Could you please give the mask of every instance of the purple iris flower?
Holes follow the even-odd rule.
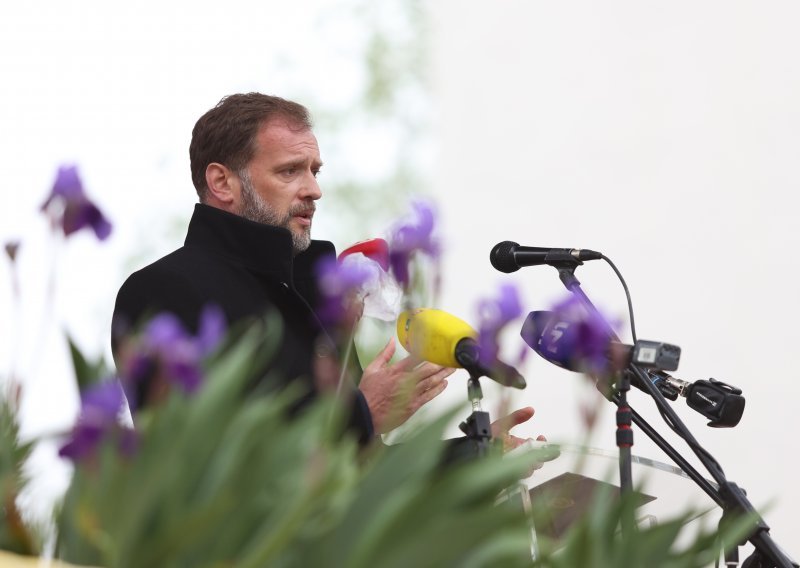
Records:
[[[316,266],[316,272],[323,301],[317,311],[319,317],[325,325],[336,325],[345,323],[358,317],[361,313],[353,314],[354,309],[360,311],[360,307],[355,300],[365,284],[378,276],[375,270],[380,270],[376,265],[372,267],[368,264],[351,261],[352,257],[347,257],[340,262],[334,257],[320,259]]]
[[[389,243],[389,261],[392,273],[404,289],[408,288],[411,280],[409,267],[413,255],[418,251],[426,254],[434,258],[438,258],[440,251],[438,240],[434,237],[435,215],[433,208],[425,202],[414,202],[412,206],[414,211],[411,219],[397,225],[391,232]]]
[[[96,205],[89,200],[84,191],[76,166],[61,166],[50,194],[40,209],[50,214],[54,220],[61,228],[66,237],[85,227],[91,227],[98,239],[103,240],[111,234],[111,225]]]
[[[93,455],[98,447],[106,438],[116,435],[119,446],[123,453],[130,455],[134,451],[136,443],[135,432],[121,425],[119,421],[119,415],[124,403],[122,388],[116,380],[109,380],[96,385],[83,393],[81,399],[81,411],[77,422],[68,440],[59,450],[59,455],[75,462],[79,462]]]
[[[610,343],[609,328],[619,327],[619,322],[610,322],[601,314],[593,310],[587,309],[580,300],[572,295],[552,307],[556,320],[571,323],[559,339],[560,345],[559,350],[570,355],[571,362],[570,368],[581,369],[590,374],[605,374],[609,369],[610,364],[609,353],[609,347]]]
[[[505,284],[500,287],[498,296],[495,298],[485,299],[479,302],[478,306],[479,324],[478,329],[479,335],[478,340],[481,362],[486,366],[491,367],[498,361],[499,347],[499,335],[504,327],[522,314],[522,306],[518,290],[514,285]]]
[[[201,313],[199,331],[196,337],[187,332],[180,320],[171,313],[162,313],[156,316],[147,323],[136,347],[136,353],[126,367],[126,379],[134,383],[153,374],[163,378],[168,382],[179,386],[187,393],[196,392],[203,380],[202,361],[218,344],[224,335],[226,327],[224,314],[217,306],[208,306]]]

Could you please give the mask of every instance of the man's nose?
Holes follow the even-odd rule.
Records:
[[[312,172],[308,172],[307,176],[300,194],[302,198],[315,200],[322,198],[322,192],[316,177]]]

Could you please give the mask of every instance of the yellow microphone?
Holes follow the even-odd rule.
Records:
[[[464,339],[477,340],[478,333],[468,324],[462,320],[444,311],[430,308],[419,308],[402,312],[398,317],[397,324],[397,333],[399,341],[407,351],[420,359],[444,366],[454,368],[464,367],[456,358],[456,349],[460,341]]]
[[[402,312],[397,321],[397,333],[399,341],[408,352],[422,360],[453,368],[465,368],[474,376],[486,376],[504,385],[524,389],[526,385],[524,378],[512,367],[497,360],[490,370],[479,362],[478,334],[468,323],[444,311],[431,308],[418,308]]]

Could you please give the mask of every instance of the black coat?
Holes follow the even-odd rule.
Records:
[[[258,373],[275,382],[302,381],[310,395],[305,398],[313,398],[313,361],[318,340],[332,344],[314,310],[319,296],[313,269],[322,257],[335,255],[333,244],[323,241],[313,241],[307,251],[294,257],[290,230],[260,224],[210,206],[197,204],[190,222],[184,246],[131,275],[119,290],[115,306],[111,348],[116,353],[119,342],[119,330],[131,329],[141,324],[142,317],[165,311],[175,314],[191,332],[197,332],[199,316],[205,306],[215,304],[224,312],[229,326],[248,319],[259,319],[271,308],[277,309],[285,323],[281,345],[266,374]],[[363,442],[373,437],[372,421],[364,396],[355,389],[352,423]]]

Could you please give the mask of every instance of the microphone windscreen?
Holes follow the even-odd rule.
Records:
[[[612,337],[589,322],[551,311],[531,311],[523,324],[521,335],[525,342],[538,354],[547,361],[571,371],[585,373],[604,373],[613,368],[618,368],[620,362],[630,360],[631,347],[612,341]]]
[[[586,371],[584,356],[584,327],[580,322],[571,320],[551,311],[541,310],[529,313],[523,324],[520,334],[525,343],[544,359],[569,371],[574,371],[580,373]]]
[[[477,332],[468,324],[462,320],[444,311],[430,308],[420,308],[400,313],[397,322],[397,336],[402,346],[411,354],[422,360],[448,367],[457,368],[462,367],[456,359],[456,345],[464,338],[477,338]]]
[[[361,253],[365,256],[377,262],[385,272],[389,270],[389,252],[387,242],[381,238],[373,238],[356,243],[343,251],[338,256],[338,260],[341,261],[346,257],[352,254]]]
[[[555,312],[542,310],[530,312],[522,327],[521,334],[524,341],[538,354],[546,360],[567,370],[579,372],[581,369],[576,366],[576,361],[574,357],[576,340],[575,333],[576,327],[570,321],[564,321]]]

